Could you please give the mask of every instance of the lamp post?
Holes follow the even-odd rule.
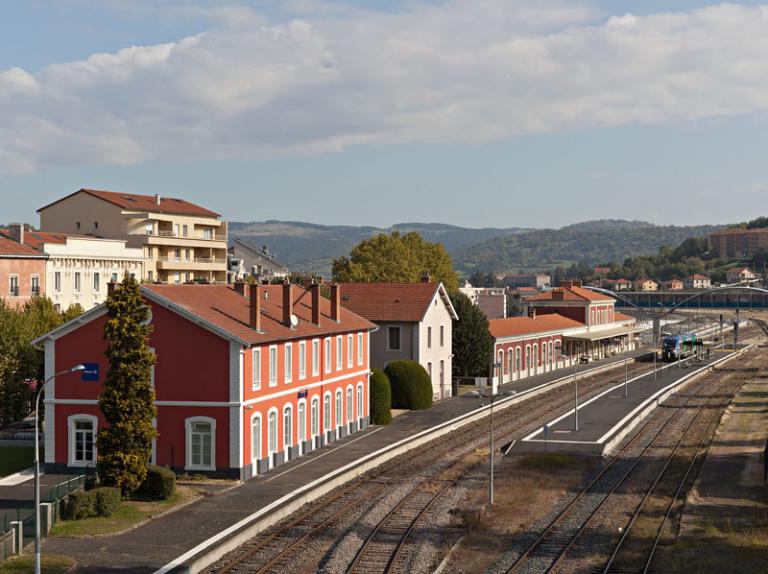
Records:
[[[495,387],[492,379],[491,384],[490,404],[489,443],[490,452],[489,450],[489,505],[493,507],[494,501],[494,447],[493,424],[493,407],[496,396],[494,392]],[[497,361],[494,365],[494,372],[498,369],[501,376],[501,371],[502,363]]]
[[[40,531],[40,483],[39,460],[39,412],[40,398],[46,384],[52,380],[58,375],[77,372],[85,370],[85,366],[81,363],[69,369],[55,373],[45,380],[38,391],[35,403],[35,434],[34,457],[34,473],[35,531],[35,574],[41,574],[41,554]]]
[[[573,373],[575,390],[574,403],[574,413],[575,431],[579,431],[578,424],[578,380],[577,376],[578,358],[574,364],[574,375]]]
[[[624,384],[624,388],[625,398],[629,397],[628,396],[628,373],[627,356],[625,352],[624,362],[625,378]]]

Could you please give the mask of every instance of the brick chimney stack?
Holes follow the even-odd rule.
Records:
[[[430,283],[431,281],[431,277],[429,273],[429,272],[424,271],[426,272],[422,273],[421,280],[422,283]]]
[[[256,331],[261,331],[261,288],[257,285],[252,285],[250,290],[249,321],[249,326]]]
[[[291,327],[291,317],[293,314],[293,291],[291,282],[286,281],[283,285],[283,322],[286,326]]]
[[[536,308],[532,306],[529,306],[528,309],[528,317],[532,319],[535,319],[536,317]]]
[[[313,284],[309,287],[311,298],[311,303],[312,323],[318,327],[322,326],[321,325],[320,298],[320,284]]]
[[[26,225],[22,223],[11,223],[9,226],[9,234],[10,238],[19,243],[24,244],[25,234],[25,229]]]
[[[330,287],[330,305],[331,309],[330,312],[331,320],[336,322],[340,322],[341,295],[340,290],[340,286],[334,283]]]
[[[156,205],[160,206],[161,204],[161,198],[160,194],[155,194]]]

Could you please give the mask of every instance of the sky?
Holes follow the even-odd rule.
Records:
[[[238,221],[277,219],[332,224],[385,226],[405,221],[440,222],[473,227],[554,227],[597,218],[641,219],[659,224],[729,223],[768,214],[768,57],[768,6],[757,2],[717,3],[695,0],[369,0],[258,0],[238,2],[191,0],[29,0],[4,3],[0,27],[0,221],[38,222],[36,208],[83,187],[186,198]]]

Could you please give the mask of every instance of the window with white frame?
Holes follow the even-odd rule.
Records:
[[[40,288],[39,275],[34,274],[30,276],[31,284],[31,295],[36,296],[40,296]]]
[[[323,414],[324,422],[324,430],[328,431],[331,427],[331,395],[327,393],[324,397],[324,404],[323,406],[324,410]]]
[[[357,338],[357,358],[358,366],[363,365],[364,357],[364,338],[363,333],[358,333]]]
[[[259,390],[261,386],[262,358],[261,348],[254,348],[252,354],[252,390]]]
[[[337,390],[336,395],[335,408],[336,406],[336,427],[340,427],[342,424],[342,411],[343,407],[342,398],[342,394],[341,390]]]
[[[93,277],[93,291],[95,292],[99,292],[100,290],[100,275],[98,272],[94,272]]]
[[[277,438],[277,411],[273,409],[269,412],[268,417],[268,438],[267,436],[268,453],[272,454],[276,452],[278,443]]]
[[[69,466],[94,466],[96,461],[96,445],[97,417],[92,415],[81,414],[70,416],[68,420],[69,440]]]
[[[61,291],[61,272],[57,271],[55,272],[54,273],[54,291],[58,293],[59,292]]]
[[[284,359],[285,383],[291,383],[292,381],[293,348],[291,343],[286,343],[284,347]]]
[[[294,445],[293,444],[292,421],[292,407],[288,405],[284,407],[283,418],[284,427],[283,432],[283,446],[285,450]]]
[[[352,368],[354,359],[354,350],[353,346],[354,344],[354,340],[353,335],[349,334],[347,337],[347,368]]]
[[[190,469],[209,470],[215,469],[215,420],[208,417],[193,417],[186,420],[187,449],[186,468]]]
[[[363,386],[358,384],[357,391],[357,418],[362,420],[364,411],[363,400]]]
[[[269,386],[272,387],[277,384],[277,346],[270,346],[269,351]]]
[[[299,442],[306,440],[306,402],[302,401],[298,403],[297,414],[297,423],[298,431],[297,442],[301,443]]]
[[[346,407],[347,409],[346,415],[347,413],[347,422],[351,422],[354,419],[353,390],[350,385],[347,389],[347,403]]]
[[[79,272],[74,272],[74,292],[78,294],[81,290],[81,273]]]
[[[312,375],[315,376],[319,375],[320,371],[320,341],[316,339],[312,341],[312,355],[311,359],[312,363]]]
[[[258,461],[262,458],[261,443],[262,436],[261,427],[261,415],[256,412],[251,419],[251,459],[254,463]]]
[[[306,341],[299,341],[299,379],[303,379],[306,378]]]
[[[337,336],[336,341],[336,370],[341,370],[343,367],[343,341],[342,336]]]
[[[316,397],[312,399],[311,411],[310,430],[313,437],[319,434],[319,399]]]
[[[331,339],[327,337],[324,341],[324,369],[325,373],[330,373],[332,369],[331,358]]]
[[[432,327],[428,325],[427,332],[427,348],[430,349],[432,348]]]
[[[440,325],[440,347],[444,347],[445,345],[445,327],[444,325]]]

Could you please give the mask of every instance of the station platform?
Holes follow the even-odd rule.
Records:
[[[558,452],[588,455],[606,455],[623,435],[636,425],[656,406],[686,381],[695,375],[704,372],[717,363],[724,361],[739,350],[728,349],[714,351],[710,357],[691,357],[678,362],[659,363],[656,375],[650,373],[628,379],[626,385],[622,381],[588,400],[578,403],[578,407],[552,420],[544,426],[516,442],[502,447],[502,452],[507,455],[535,452]]]
[[[367,455],[431,428],[482,408],[488,400],[475,396],[461,395],[437,403],[429,410],[407,412],[394,418],[389,426],[374,426],[283,465],[270,472],[223,492],[214,494],[165,516],[150,521],[123,534],[95,539],[81,538],[46,538],[43,545],[43,553],[70,555],[78,561],[77,573],[149,573],[181,572],[188,557],[200,552],[230,529],[246,521],[255,514],[279,509],[281,502],[309,484],[321,480],[346,465],[355,464]],[[514,391],[518,397],[571,377],[571,369],[560,369],[501,386],[501,391]],[[579,367],[579,377],[587,377],[599,370],[624,363],[624,355],[596,361]],[[649,353],[646,349],[627,354],[630,358]]]

